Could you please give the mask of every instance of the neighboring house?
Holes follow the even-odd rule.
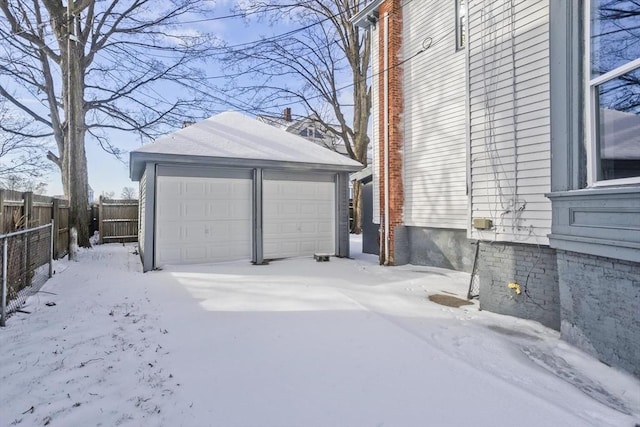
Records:
[[[282,116],[258,115],[257,119],[263,122],[279,128],[291,133],[302,137],[319,145],[344,155],[349,156],[343,140],[330,130],[320,121],[318,116],[314,114],[304,117],[294,119],[292,113],[292,109],[288,107],[284,109]]]
[[[271,259],[312,255],[317,252],[349,257],[348,210],[348,173],[361,169],[360,163],[322,148],[304,139],[235,112],[225,112],[177,131],[131,152],[130,157],[130,178],[140,182],[140,205],[139,250],[145,271],[171,264],[201,263],[245,259],[259,265]]]
[[[563,337],[606,362],[640,375],[640,141],[638,129],[640,109],[638,17],[631,5],[621,1],[619,6],[631,10],[612,24],[588,16],[599,12],[597,3],[592,10],[588,1],[504,0],[402,2],[398,0],[374,0],[354,20],[354,24],[370,29],[372,37],[374,219],[380,224],[384,244],[381,256],[385,264],[416,263],[470,271],[473,264],[480,281],[480,308],[539,321],[561,331]],[[589,54],[601,62],[585,65]],[[618,40],[610,34],[625,35],[633,40]],[[601,70],[594,78],[586,75],[587,70]],[[591,38],[580,31],[592,29]]]
[[[475,248],[467,239],[468,210],[466,172],[466,87],[465,74],[466,52],[456,48],[454,35],[455,9],[439,1],[404,2],[388,0],[371,2],[356,18],[356,24],[370,29],[372,38],[372,149],[374,221],[381,226],[381,261],[385,264],[424,264],[467,271],[472,270]]]
[[[318,145],[350,158],[348,151],[342,138],[338,137],[335,130],[330,130],[321,122],[316,114],[295,119],[289,106],[283,110],[282,116],[260,115],[256,116],[258,120],[304,138]],[[353,185],[351,179],[349,182],[349,198],[352,199],[353,195]]]
[[[357,181],[361,183],[362,199],[362,216],[361,220],[362,224],[362,249],[363,253],[380,255],[380,246],[379,229],[378,224],[374,223],[373,218],[373,213],[370,207],[373,206],[373,175],[371,166],[369,165],[360,171],[350,175],[350,181]]]

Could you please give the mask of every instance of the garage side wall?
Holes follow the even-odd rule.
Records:
[[[154,163],[147,163],[140,188],[140,204],[141,208],[140,213],[139,241],[140,251],[144,272],[151,271],[154,267],[154,251],[155,239],[154,235],[155,215],[155,196],[156,166]]]
[[[145,242],[145,230],[144,228],[146,223],[145,218],[146,200],[145,198],[146,194],[147,176],[145,171],[142,176],[139,183],[139,196],[138,216],[139,220],[138,235],[138,252],[140,256],[142,262],[144,262]]]

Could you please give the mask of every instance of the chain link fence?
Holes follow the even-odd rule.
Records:
[[[54,229],[53,223],[37,227],[0,235],[0,242],[2,249],[2,300],[0,326],[5,326],[7,317],[20,309],[28,297],[38,292],[47,280],[52,276],[53,258],[53,233]]]

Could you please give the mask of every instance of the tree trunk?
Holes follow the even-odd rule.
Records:
[[[82,247],[90,247],[89,236],[88,191],[88,177],[87,164],[84,144],[86,131],[85,120],[84,95],[84,70],[82,66],[82,46],[70,40],[67,46],[66,58],[67,66],[68,73],[63,82],[64,91],[66,95],[64,100],[66,116],[65,141],[64,151],[62,155],[61,169],[64,192],[69,201],[70,207],[70,226],[76,228],[78,236],[78,245]]]
[[[356,234],[360,234],[362,231],[362,184],[358,181],[353,181],[353,222],[351,230],[351,233]]]
[[[354,79],[356,83],[354,86],[354,101],[356,105],[353,131],[354,129],[354,152],[356,159],[366,167],[368,163],[367,153],[370,140],[367,133],[369,120],[371,112],[371,95],[365,78],[366,72],[360,73],[354,73]],[[352,233],[359,234],[362,232],[362,184],[359,182],[354,182],[353,190],[354,216],[354,223],[352,229]],[[359,57],[363,63],[358,68],[368,66],[368,57]],[[369,46],[370,40],[368,37],[365,43]],[[368,52],[368,47],[364,49]]]
[[[359,181],[354,181],[353,186],[353,212],[354,218],[351,233],[358,234],[362,233],[362,211],[363,207],[362,196],[362,185]],[[365,129],[360,129],[360,133],[356,132],[354,144],[356,159],[366,167],[368,162],[367,157],[367,151],[369,143],[369,138]],[[368,121],[369,112],[363,113],[363,118],[355,122],[359,127],[369,122]]]

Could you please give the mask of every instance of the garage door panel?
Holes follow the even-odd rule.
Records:
[[[300,223],[299,224],[299,231],[301,234],[305,234],[305,233],[313,235],[317,234],[320,230],[319,224],[311,222],[302,222]]]
[[[202,178],[194,177],[158,176],[157,218],[156,265],[212,262],[239,259],[249,259],[251,255],[251,205],[252,184],[250,179],[228,178]]]
[[[319,223],[317,224],[318,230],[317,230],[319,233],[326,234],[332,233],[334,229],[334,224],[333,224],[329,222],[325,222],[323,223]]]
[[[210,202],[207,206],[207,216],[212,219],[219,220],[229,220],[234,218],[234,211],[238,210],[233,206],[229,204],[224,204],[222,202],[214,204]],[[231,201],[226,203],[232,203]]]
[[[207,214],[207,206],[205,202],[199,201],[190,201],[181,204],[180,217],[173,219],[186,221],[199,220],[206,218]]]
[[[326,204],[309,202],[301,203],[300,208],[300,213],[304,215],[312,215],[315,217],[323,212],[327,212],[328,210]]]
[[[251,237],[251,230],[247,228],[245,220],[232,220],[230,221],[226,221],[215,224],[208,224],[208,226],[205,230],[205,234],[211,234],[214,239],[214,242],[222,242],[219,244],[226,244],[225,241],[229,239],[240,240],[246,240],[250,241]]]
[[[158,207],[157,212],[157,216],[162,216],[166,218],[178,218],[181,216],[182,206],[179,204],[171,204],[164,201],[158,199],[157,202]]]
[[[207,195],[219,198],[219,197],[230,198],[233,194],[231,185],[222,183],[216,183],[212,184],[209,184],[207,188]]]
[[[185,258],[192,260],[196,262],[206,262],[207,258],[207,249],[206,245],[195,245],[190,247],[181,249],[183,253]]]
[[[167,263],[177,262],[174,260],[178,260],[182,259],[183,248],[177,247],[170,244],[162,244],[160,245],[156,245],[156,255],[157,259],[156,263],[156,267],[161,266]]]
[[[335,237],[334,186],[334,182],[290,181],[266,180],[263,185],[263,208],[264,258],[277,258],[310,255],[317,252],[334,253],[335,249]]]

